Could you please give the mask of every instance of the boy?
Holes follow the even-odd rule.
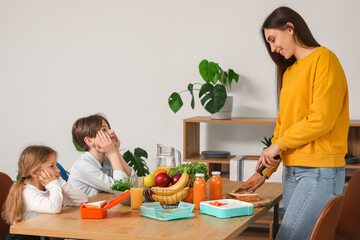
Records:
[[[103,191],[107,192],[111,192],[110,188],[113,184],[115,180],[119,180],[130,176],[131,177],[135,175],[134,171],[125,161],[119,151],[120,142],[114,131],[111,130],[109,122],[102,116],[97,114],[78,119],[74,124],[72,128],[72,135],[74,140],[85,152],[73,165],[70,172],[69,182],[83,191],[87,196],[91,196]]]

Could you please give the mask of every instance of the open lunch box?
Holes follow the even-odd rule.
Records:
[[[233,199],[221,199],[216,201],[220,203],[226,204],[227,205],[219,206],[215,206],[211,204],[210,203],[210,202],[214,202],[216,200],[207,201],[200,202],[200,213],[202,214],[206,214],[214,216],[220,218],[225,218],[236,217],[240,216],[253,215],[253,208],[254,208],[253,204]]]
[[[80,204],[81,218],[86,219],[101,219],[105,217],[107,213],[107,210],[111,208],[125,200],[130,195],[130,191],[128,190],[119,196],[115,198],[109,202],[102,208],[86,208],[84,204],[82,203]]]

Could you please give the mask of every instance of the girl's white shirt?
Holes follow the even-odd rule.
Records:
[[[26,184],[24,188],[23,195],[24,202],[25,206],[25,211],[23,215],[23,221],[28,219],[42,214],[43,213],[60,213],[62,206],[79,206],[80,203],[88,201],[88,199],[85,193],[75,187],[70,183],[65,181],[60,177],[57,179],[52,181],[45,186],[45,191],[43,191],[30,184]]]

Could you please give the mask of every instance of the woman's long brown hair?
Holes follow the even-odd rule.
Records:
[[[286,59],[280,54],[276,52],[272,52],[271,49],[270,44],[267,42],[264,31],[266,29],[272,29],[285,30],[288,28],[287,23],[292,23],[294,27],[293,29],[294,33],[294,38],[296,43],[303,47],[319,47],[320,45],[315,39],[312,34],[309,28],[304,20],[298,13],[291,9],[287,7],[279,7],[272,12],[266,19],[263,24],[261,29],[264,42],[270,56],[276,65],[277,85],[277,98],[278,104],[280,99],[280,94],[282,86],[282,81],[285,70],[296,62],[295,56],[290,57],[292,58]]]
[[[31,178],[31,175],[40,169],[42,164],[47,162],[49,158],[52,154],[57,154],[54,150],[46,146],[29,146],[24,150],[20,156],[18,163],[19,173],[22,178],[15,183],[10,189],[9,193],[5,202],[3,208],[2,216],[6,222],[10,225],[22,221],[25,208],[23,198],[23,193],[24,187],[26,183],[25,180]]]

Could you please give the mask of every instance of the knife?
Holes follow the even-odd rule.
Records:
[[[246,192],[253,186],[256,176],[252,176],[237,189],[236,188],[235,193],[244,193]],[[260,166],[257,171],[262,177],[263,175],[263,169],[264,171],[266,167],[264,165],[260,165]],[[280,157],[281,156],[277,155],[273,158],[275,159],[279,159]]]

